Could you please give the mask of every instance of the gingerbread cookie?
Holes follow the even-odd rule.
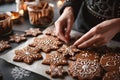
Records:
[[[25,35],[23,34],[15,34],[11,36],[10,35],[10,40],[11,42],[15,42],[19,43],[20,42],[26,40]]]
[[[80,80],[85,80],[83,79],[87,80],[91,80],[95,78],[100,77],[101,69],[101,68],[98,62],[87,59],[82,59],[78,58],[76,61],[72,62],[71,61],[68,69],[69,74],[73,76],[71,77],[76,77]]]
[[[106,71],[119,70],[120,64],[120,54],[118,53],[119,54],[115,53],[109,53],[105,54],[101,57],[100,62],[101,65]]]
[[[59,50],[58,48],[58,52],[62,53],[63,56],[68,56],[66,55],[74,56],[75,54],[76,53],[80,51],[80,50],[76,48],[77,47],[70,45],[72,46],[63,45]]]
[[[59,52],[56,51],[51,54],[46,54],[46,59],[44,59],[42,63],[45,64],[50,65],[48,64],[55,65],[66,65],[67,63],[67,61],[64,56],[59,53]]]
[[[96,53],[93,51],[81,50],[81,52],[80,53],[75,55],[76,59],[78,58],[83,59],[87,59],[95,61],[98,61],[99,63],[100,58],[98,53]]]
[[[103,80],[120,80],[120,72],[116,71],[109,71],[111,72],[107,72],[103,78]]]
[[[36,47],[43,50],[45,52],[49,52],[50,50],[57,49],[60,47],[58,46],[62,44],[61,40],[60,42],[59,39],[55,37],[51,36],[46,36],[39,38],[35,38],[33,43],[29,45],[35,47]]]
[[[0,43],[0,52],[6,50],[4,49],[10,48],[10,44],[9,46],[8,41],[5,41],[1,40]]]
[[[32,64],[34,61],[42,58],[42,56],[39,52],[39,50],[28,46],[24,48],[19,50],[15,50],[15,54],[16,54],[14,58],[12,59],[15,61],[28,63],[26,64]]]
[[[25,30],[26,34],[26,36],[34,36],[34,37],[42,33],[39,28],[30,28],[29,30]]]
[[[55,76],[55,78],[58,77],[62,78],[64,75],[62,74],[66,73],[65,69],[63,69],[63,66],[60,66],[50,65],[50,69],[45,72],[50,75],[52,75],[50,76],[54,78]]]
[[[52,28],[50,27],[46,29],[43,31],[44,34],[49,35],[56,36],[54,30],[53,26]]]

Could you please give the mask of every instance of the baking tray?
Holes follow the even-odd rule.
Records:
[[[7,53],[0,56],[0,58],[1,58],[7,61],[8,62],[21,67],[25,69],[36,73],[46,77],[50,79],[51,80],[75,80],[70,76],[65,76],[63,79],[59,78],[55,78],[55,79],[50,77],[50,75],[46,74],[45,71],[49,69],[49,65],[44,65],[42,64],[42,60],[45,59],[46,53],[42,52],[41,53],[43,57],[43,59],[41,60],[35,61],[33,64],[29,65],[25,63],[19,62],[17,62],[13,61],[13,58],[15,55],[14,51],[17,49],[21,49],[26,46],[30,44],[32,41],[33,43],[33,39],[35,38],[30,38],[32,39],[29,39],[25,42],[20,45]],[[70,35],[72,39],[71,40],[70,44],[71,44],[75,41],[73,40],[77,40],[80,36],[81,37],[82,34],[73,30],[72,30]],[[120,42],[112,41],[110,41],[107,45],[107,46],[112,47],[120,47]],[[37,37],[42,37],[45,35],[40,35]],[[64,68],[67,68],[67,66],[64,66]]]

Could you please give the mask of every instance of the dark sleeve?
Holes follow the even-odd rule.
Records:
[[[66,8],[64,7],[71,6],[73,9],[75,19],[76,18],[79,11],[81,5],[83,1],[84,0],[66,0],[61,9],[60,10],[60,14],[62,14],[64,9]]]

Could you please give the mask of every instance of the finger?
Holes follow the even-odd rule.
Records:
[[[60,34],[58,37],[58,38],[66,43],[68,42],[67,38],[63,35],[65,34]]]
[[[60,30],[61,28],[60,27],[61,23],[59,22],[55,22],[55,29],[54,27],[55,31],[55,35],[58,36],[59,33],[60,35]]]
[[[85,41],[89,40],[89,39],[94,35],[92,31],[90,31],[85,34],[78,40],[73,44],[76,46],[77,46]]]
[[[68,20],[67,22],[67,26],[65,34],[68,35],[70,34],[72,26],[72,24],[71,20]]]
[[[100,47],[105,45],[105,42],[96,42],[98,43],[94,43],[96,44],[91,47]]]
[[[67,38],[67,43],[68,43],[70,39],[70,35],[65,35],[66,40]]]
[[[65,37],[64,31],[65,32],[63,27],[63,23],[60,21],[59,21],[55,23],[55,35],[60,39],[65,42],[67,42],[67,39]]]
[[[98,39],[97,38],[93,36],[93,37],[82,43],[83,44],[78,45],[79,48],[84,48],[89,47],[94,45],[92,44],[96,44],[96,42]]]
[[[69,41],[70,37],[71,27],[72,29],[72,23],[70,19],[67,24],[67,26],[65,34],[66,39]]]

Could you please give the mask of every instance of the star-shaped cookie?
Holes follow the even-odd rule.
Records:
[[[63,56],[68,56],[66,55],[74,56],[75,54],[76,53],[80,51],[80,50],[76,48],[77,47],[70,45],[72,46],[63,45],[59,50],[58,48],[58,52],[62,53]]]
[[[12,59],[15,61],[20,62],[24,62],[28,64],[32,64],[34,61],[42,58],[42,56],[39,52],[39,50],[28,46],[24,48],[19,50],[20,49],[16,50],[15,49],[15,54],[16,54],[14,58]]]
[[[50,65],[50,69],[45,72],[50,75],[52,75],[50,76],[54,78],[55,76],[55,78],[58,77],[62,78],[64,75],[63,74],[67,72],[65,71],[67,70],[63,69],[63,66],[60,66]]]
[[[10,35],[10,40],[11,42],[15,42],[19,43],[20,42],[26,40],[25,35],[23,34],[15,34],[11,36]]]
[[[8,41],[5,41],[1,40],[0,43],[0,51],[4,51],[5,49],[10,48],[10,44],[9,46]]]
[[[35,47],[36,47],[44,51],[44,52],[48,52],[52,50],[58,49],[59,47],[62,43],[63,42],[59,41],[59,39],[55,37],[51,36],[46,36],[39,38],[37,37],[35,38],[33,43],[29,45]]]
[[[25,31],[26,34],[24,35],[29,36],[34,36],[34,37],[42,33],[39,28],[30,28],[29,30],[25,30]]]
[[[49,35],[56,36],[54,31],[54,27],[50,27],[46,29],[43,31],[44,34]]]
[[[53,54],[46,54],[46,59],[44,59],[42,63],[45,64],[50,65],[48,64],[55,65],[66,65],[67,63],[67,62],[66,58],[62,55],[60,55],[62,54],[56,51],[55,51],[53,52],[51,53]]]

